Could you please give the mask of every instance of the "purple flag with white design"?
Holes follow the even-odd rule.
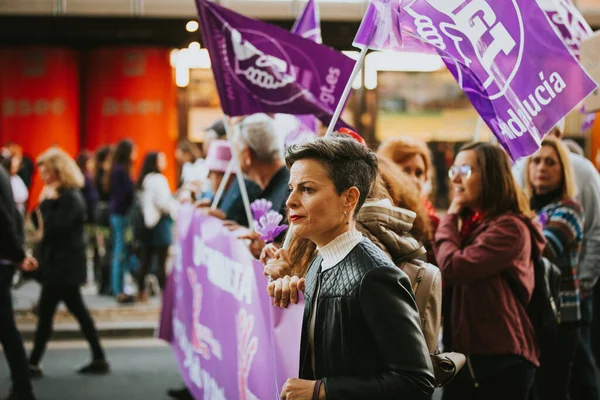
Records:
[[[322,38],[321,34],[319,10],[315,0],[309,0],[303,12],[297,19],[292,28],[291,32],[316,43],[322,43]],[[311,115],[298,116],[298,126],[288,134],[285,140],[286,147],[296,144],[301,144],[317,136],[318,120]]]
[[[579,48],[582,41],[593,34],[593,31],[585,19],[574,4],[569,0],[537,0],[538,4],[546,14],[550,22],[555,29],[556,33],[562,38],[565,44],[578,59],[580,53]]]
[[[267,113],[285,113],[297,115],[314,115],[327,125],[330,121],[354,66],[355,62],[341,53],[323,45],[305,39],[276,26],[246,17],[206,0],[196,0],[203,37],[212,61],[212,67],[223,110],[228,116],[239,116],[262,112]]]
[[[322,43],[322,38],[321,34],[319,10],[315,0],[309,0],[302,14],[298,18],[290,31],[316,43]]]
[[[354,40],[356,44],[369,45],[365,38],[378,38],[379,26],[398,25],[401,37],[396,40],[403,51],[438,52],[478,112],[506,150],[514,160],[531,154],[537,150],[545,134],[594,90],[597,86],[562,42],[548,22],[545,14],[535,1],[525,0],[492,1],[488,0],[469,1],[463,0],[376,0],[386,6],[380,16],[392,17],[392,22],[365,21],[370,24],[361,28],[362,35]],[[392,49],[399,50],[395,44]]]

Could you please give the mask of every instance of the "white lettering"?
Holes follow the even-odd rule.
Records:
[[[567,86],[561,75],[557,72],[553,72],[550,76],[549,82],[544,77],[544,73],[540,72],[538,75],[542,83],[534,89],[534,93],[530,94],[527,99],[519,101],[519,106],[515,109],[509,108],[507,112],[509,119],[507,124],[501,119],[491,121],[494,126],[500,131],[502,135],[512,139],[520,137],[529,129],[536,129],[530,125],[533,123],[533,118],[539,115],[545,107],[549,105]],[[553,88],[550,83],[554,84]]]
[[[199,237],[195,236],[194,241],[193,261],[195,266],[202,266],[208,269],[208,278],[211,283],[221,289],[233,295],[239,301],[243,301],[247,304],[252,304],[252,291],[255,281],[253,266],[244,265],[229,258],[220,252],[206,246],[205,244]]]

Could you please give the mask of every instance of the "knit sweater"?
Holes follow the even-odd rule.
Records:
[[[583,211],[581,207],[576,201],[569,199],[556,200],[536,210],[539,219],[543,227],[543,233],[547,241],[544,256],[556,264],[561,270],[561,278],[559,291],[560,307],[560,322],[575,322],[581,320],[578,272],[578,263],[582,245],[584,224],[583,219]]]

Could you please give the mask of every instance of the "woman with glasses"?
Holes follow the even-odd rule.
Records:
[[[442,218],[435,239],[435,253],[445,284],[453,287],[450,333],[452,337],[453,350],[468,355],[467,367],[462,369],[456,380],[446,387],[443,399],[524,400],[528,398],[533,382],[539,355],[533,329],[524,306],[530,300],[534,287],[532,251],[542,252],[544,239],[540,231],[531,221],[532,214],[525,196],[518,187],[511,173],[510,162],[505,152],[499,147],[484,143],[475,143],[463,147],[456,157],[449,173],[452,184],[453,199],[446,216]]]
[[[537,386],[541,393],[541,398],[569,399],[569,386],[571,378],[571,371],[576,352],[581,314],[579,292],[579,282],[577,278],[577,266],[583,238],[583,209],[574,199],[576,195],[575,181],[568,150],[560,141],[547,138],[542,143],[540,150],[527,160],[526,192],[530,197],[530,205],[537,214],[547,241],[544,255],[561,269],[561,278],[559,294],[559,312],[560,320],[557,343],[561,346],[556,346],[551,343],[540,343],[544,357],[537,378]],[[573,399],[586,397],[574,394]],[[570,385],[579,392],[584,389]],[[552,357],[547,360],[546,355]],[[549,347],[549,351],[543,351]]]

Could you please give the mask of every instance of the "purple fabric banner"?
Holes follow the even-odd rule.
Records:
[[[246,17],[206,0],[196,0],[204,42],[210,54],[213,72],[224,112],[230,116],[247,115],[260,112],[271,113],[284,113],[298,115],[314,115],[325,124],[329,123],[354,66],[355,62],[341,53],[323,45],[318,44],[273,25]],[[342,121],[338,126],[346,126]]]
[[[292,305],[284,311],[273,306],[266,292],[266,281],[261,263],[253,259],[243,241],[236,239],[241,232],[229,232],[218,219],[195,213],[193,207],[183,206],[178,221],[177,258],[165,292],[159,335],[171,343],[186,386],[197,399],[277,399],[282,386],[288,378],[298,376],[303,304]]]
[[[392,18],[392,22],[365,20],[354,43],[369,46],[368,37],[377,38],[379,26],[400,25],[401,37],[396,42],[401,44],[402,51],[438,52],[478,112],[513,160],[532,154],[537,150],[544,135],[598,86],[593,81],[565,46],[548,22],[545,14],[535,1],[525,0],[488,1],[442,0],[376,0],[391,10],[377,15]]]

